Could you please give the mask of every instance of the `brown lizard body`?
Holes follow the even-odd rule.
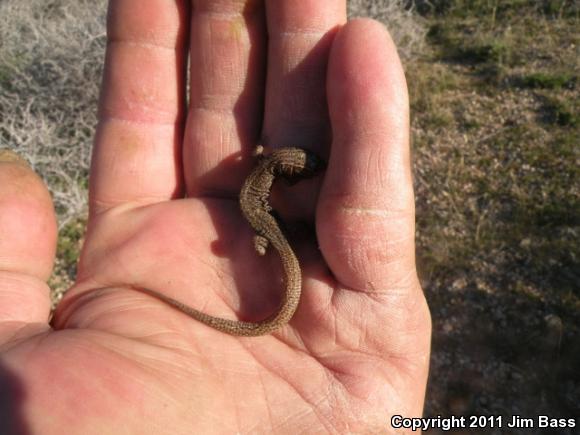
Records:
[[[299,302],[301,291],[301,271],[299,262],[271,212],[268,199],[273,182],[279,176],[294,181],[313,176],[323,165],[322,161],[315,155],[303,149],[291,147],[278,149],[267,155],[262,155],[262,147],[258,146],[256,153],[260,159],[256,167],[246,179],[240,193],[240,204],[243,215],[255,231],[254,246],[259,255],[264,255],[269,244],[275,248],[281,259],[285,275],[284,279],[285,291],[281,306],[274,314],[259,322],[249,322],[232,320],[211,316],[155,291],[144,288],[137,289],[162,300],[187,315],[215,329],[237,336],[257,336],[269,333],[288,323],[295,312]]]

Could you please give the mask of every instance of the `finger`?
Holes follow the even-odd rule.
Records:
[[[329,53],[333,37],[338,26],[346,22],[346,6],[344,0],[332,0],[328,1],[308,0],[293,1],[287,0],[271,0],[266,3],[269,41],[268,52],[268,69],[263,138],[266,145],[277,146],[297,146],[306,147],[319,153],[328,145],[328,119],[326,99],[326,71]]]
[[[0,324],[0,334],[6,332],[5,327],[9,325],[16,327],[18,322],[33,323],[47,323],[50,309],[49,289],[46,283],[52,269],[56,246],[56,221],[50,196],[42,181],[30,168],[27,164],[14,153],[4,150],[0,152]]]
[[[181,144],[183,128],[185,93],[185,77],[187,24],[189,16],[186,0],[151,0],[144,2],[137,0],[118,0],[109,2],[108,41],[99,113],[99,121],[92,164],[91,183],[91,212],[97,212],[118,204],[133,201],[158,201],[181,194]]]
[[[191,39],[191,81],[190,104],[185,138],[184,161],[188,196],[197,196],[207,194],[231,196],[237,194],[243,178],[247,175],[252,158],[244,159],[242,166],[239,161],[240,152],[249,157],[252,149],[256,144],[260,134],[263,104],[263,92],[266,37],[263,4],[261,0],[195,0],[193,4]]]
[[[388,288],[409,288],[416,284],[414,256],[414,207],[412,181],[410,166],[408,98],[403,70],[394,45],[386,29],[378,23],[371,20],[355,20],[347,24],[338,35],[333,46],[328,69],[328,89],[329,109],[333,133],[333,142],[327,171],[321,192],[317,220],[317,230],[322,251],[327,263],[339,281],[350,288],[366,291],[378,291]]]

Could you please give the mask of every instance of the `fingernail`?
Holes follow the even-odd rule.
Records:
[[[17,163],[22,165],[29,166],[28,162],[22,157],[17,153],[15,151],[7,149],[0,149],[0,162],[5,163]]]

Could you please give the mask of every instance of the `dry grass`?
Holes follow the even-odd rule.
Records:
[[[105,1],[3,0],[0,5],[0,147],[14,149],[24,156],[48,184],[54,199],[61,230],[66,224],[85,214],[87,178],[93,132],[96,121],[96,104],[101,72],[105,40],[104,25]]]
[[[421,18],[414,13],[412,8],[405,7],[409,2],[406,0],[348,0],[348,12],[349,18],[360,17],[371,17],[383,23],[388,29],[392,37],[396,44],[399,54],[403,61],[407,61],[420,52],[424,46],[426,29]]]

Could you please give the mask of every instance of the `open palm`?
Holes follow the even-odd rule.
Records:
[[[54,216],[44,186],[26,167],[16,163],[0,163],[0,396],[2,433],[172,433],[349,433],[389,431],[391,415],[418,416],[422,410],[429,355],[430,317],[415,271],[413,198],[408,145],[408,109],[405,82],[396,51],[386,31],[374,21],[358,20],[345,24],[344,2],[235,1],[178,1],[135,2],[120,0],[111,3],[108,50],[90,187],[90,220],[77,279],[48,325],[49,298],[46,283],[54,256]],[[135,288],[148,287],[214,316],[257,321],[274,312],[280,299],[282,270],[275,251],[259,258],[253,251],[252,230],[240,214],[237,197],[241,184],[255,163],[250,153],[259,140],[268,147],[299,146],[313,150],[327,161],[327,169],[320,177],[276,190],[274,206],[288,224],[290,240],[302,265],[303,295],[292,322],[269,336],[237,338],[211,329]],[[189,52],[191,91],[186,99],[186,68]]]

